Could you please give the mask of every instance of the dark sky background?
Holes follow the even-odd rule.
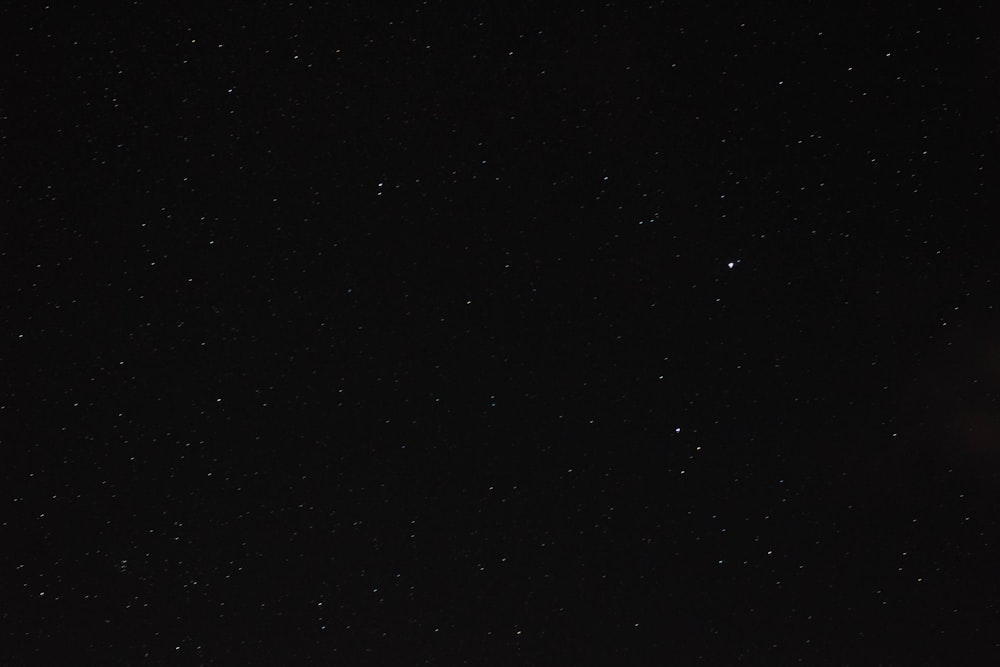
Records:
[[[584,8],[484,1],[464,3],[203,3],[197,8],[134,1],[103,12],[84,5],[5,2],[0,9],[0,663],[7,665],[461,665],[708,664],[906,665],[987,664],[1000,657],[1000,320],[997,242],[998,13],[968,3],[894,11],[811,1],[788,6],[607,3]]]

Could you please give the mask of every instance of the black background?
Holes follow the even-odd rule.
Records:
[[[908,665],[996,659],[1000,644],[996,555],[1000,458],[1000,358],[995,233],[997,13],[976,8],[856,9],[818,2],[742,8],[673,3],[562,8],[486,1],[469,3],[268,3],[188,9],[139,1],[100,13],[86,6],[2,5],[0,292],[0,663],[49,665],[71,655],[76,664],[755,664]]]

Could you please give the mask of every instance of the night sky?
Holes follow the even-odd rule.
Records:
[[[896,11],[813,2],[787,4],[608,3],[571,6],[481,0],[464,3],[120,3],[112,10],[11,1],[0,7],[0,665],[990,665],[1000,659],[1000,257],[997,232],[1000,13],[961,2]]]

